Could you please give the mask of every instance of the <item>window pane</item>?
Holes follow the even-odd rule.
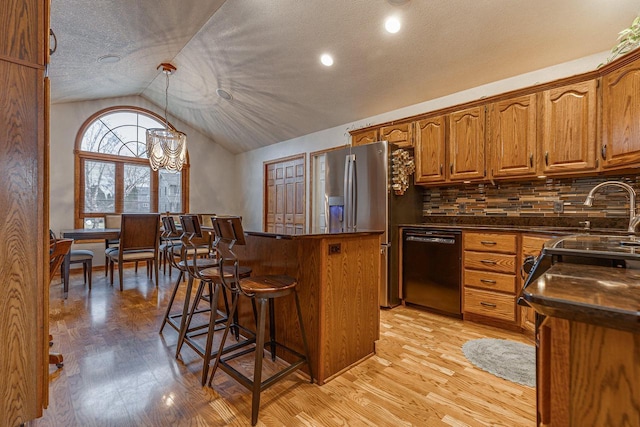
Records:
[[[172,213],[182,212],[182,189],[181,180],[182,174],[178,173],[172,173],[162,169],[159,172],[158,204],[158,212],[174,212]]]
[[[150,195],[150,167],[146,166],[131,165],[125,164],[124,167],[124,212],[130,213],[143,212],[151,212],[150,205],[151,200]]]
[[[87,217],[83,219],[84,230],[85,229],[104,229],[104,217]]]
[[[84,179],[85,183],[84,194],[85,204],[84,211],[88,213],[97,212],[104,212],[106,213],[115,212],[115,164],[113,163],[94,161],[85,161]]]
[[[105,114],[99,118],[86,129],[81,146],[82,150],[129,157],[146,158],[146,128],[164,128],[164,124],[156,119],[137,112],[118,111]]]

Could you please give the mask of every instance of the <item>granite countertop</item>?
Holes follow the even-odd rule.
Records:
[[[478,231],[520,232],[542,234],[554,235],[558,236],[576,234],[602,234],[626,236],[632,234],[640,237],[640,233],[630,233],[624,228],[617,228],[602,226],[592,227],[588,229],[583,227],[546,224],[530,224],[524,223],[516,224],[490,223],[480,221],[476,222],[431,222],[408,224],[400,224],[400,227],[429,228],[440,229]]]
[[[559,262],[553,265],[537,279],[528,284],[522,291],[520,298],[541,314],[633,332],[640,333],[640,270],[631,268],[619,268]]]
[[[336,233],[322,232],[316,232],[291,235],[290,234],[274,233],[255,231],[245,231],[245,235],[259,236],[278,239],[287,239],[291,240],[307,238],[316,238],[360,236],[371,235],[379,235],[384,232],[381,230],[360,230],[352,232],[340,232]]]

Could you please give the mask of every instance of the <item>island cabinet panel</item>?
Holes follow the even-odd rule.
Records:
[[[636,61],[609,73],[603,77],[602,140],[601,155],[603,159],[602,164],[602,169],[617,169],[629,167],[637,167],[640,162],[640,101],[640,61]]]
[[[485,157],[485,118],[486,114],[484,105],[459,111],[449,114],[448,121],[448,128],[449,142],[448,146],[449,156],[449,180],[471,180],[484,178],[486,174]]]
[[[278,236],[261,233],[250,233],[247,237],[247,245],[234,247],[241,264],[252,267],[254,276],[265,274],[287,274],[298,279],[298,291],[303,313],[303,320],[309,346],[311,363],[317,382],[321,385],[343,371],[375,353],[375,342],[379,336],[379,309],[380,233],[362,233],[331,235]],[[275,300],[276,332],[278,339],[299,352],[304,352],[295,309],[295,304],[292,296]],[[243,298],[239,304],[241,322],[250,328],[255,328],[251,304]],[[288,360],[291,356],[279,349],[278,356]]]
[[[445,116],[438,116],[417,121],[415,124],[415,153],[416,171],[415,180],[418,184],[441,183],[445,181],[446,175],[446,149]]]
[[[547,175],[562,174],[596,171],[597,167],[597,80],[591,80],[553,89],[542,92],[541,116],[542,120],[541,157],[542,172]]]
[[[494,103],[489,106],[488,127],[488,144],[491,154],[491,175],[496,178],[507,177],[527,177],[536,175],[537,140],[536,111],[536,95],[532,94]]]
[[[413,122],[396,124],[385,126],[380,128],[380,140],[385,140],[395,144],[402,148],[409,148],[414,146],[413,137]]]
[[[538,424],[553,427],[560,426],[636,426],[640,424],[640,334],[579,322],[549,317],[539,331],[537,390],[538,396]]]
[[[366,144],[378,141],[378,129],[369,129],[371,130],[356,131],[352,133],[352,145],[357,146]]]

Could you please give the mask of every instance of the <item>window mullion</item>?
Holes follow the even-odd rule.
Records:
[[[115,209],[115,213],[123,213],[124,207],[124,162],[115,162],[116,168],[116,181],[115,186],[116,186]]]

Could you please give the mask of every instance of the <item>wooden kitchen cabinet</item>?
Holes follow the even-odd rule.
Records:
[[[541,145],[541,172],[545,175],[570,174],[597,171],[597,81],[595,79],[547,90],[542,92],[541,113],[542,126]]]
[[[520,263],[522,264],[528,256],[538,257],[545,242],[546,242],[553,237],[548,236],[530,235],[524,234],[522,237]],[[529,307],[521,306],[520,309],[521,327],[526,334],[532,336],[535,332],[535,310]],[[523,271],[522,276],[523,284],[527,277]]]
[[[351,136],[352,142],[352,146],[362,145],[378,141],[378,128],[372,129],[357,131],[352,132]]]
[[[640,162],[640,58],[606,74],[602,78],[602,144],[601,148],[602,166],[603,170],[621,169],[632,167],[638,167]]]
[[[441,183],[445,182],[446,176],[446,125],[445,116],[437,116],[417,121],[415,124],[415,157],[416,171],[415,180],[417,184],[426,184]]]
[[[385,140],[395,144],[400,148],[409,148],[414,146],[413,135],[413,122],[406,123],[394,124],[386,126],[380,128],[380,132],[379,134],[380,140]]]
[[[552,427],[577,426],[635,426],[640,425],[640,348],[640,334],[574,321],[548,316],[538,331],[536,390],[537,395],[538,425]]]
[[[463,313],[464,319],[512,329],[518,329],[517,321],[518,315],[516,308],[516,294],[519,282],[516,274],[518,270],[517,261],[518,234],[512,233],[473,232],[463,232]]]
[[[2,370],[0,377],[0,426],[17,426],[39,417],[48,403],[49,376],[48,371],[49,248],[48,137],[47,121],[49,108],[45,91],[45,63],[48,57],[48,30],[49,2],[45,0],[15,0],[0,2],[0,19],[3,29],[0,38],[0,85],[2,92],[0,99],[0,155],[3,177],[0,187],[0,215],[4,220],[0,228],[0,270],[2,274],[2,291],[0,295],[0,363]]]
[[[536,161],[537,157],[536,94],[531,94],[493,103],[488,108],[488,139],[487,143],[490,148],[490,166],[491,176],[496,178],[511,177],[533,177],[537,175]]]
[[[486,176],[485,153],[485,123],[486,111],[485,106],[478,106],[450,113],[448,119],[448,135],[449,181],[461,181],[482,179]]]

